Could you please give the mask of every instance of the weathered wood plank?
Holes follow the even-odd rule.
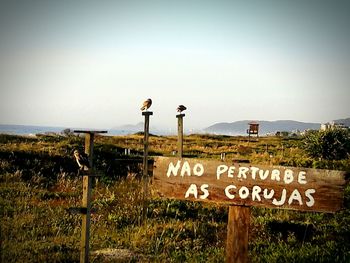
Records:
[[[74,133],[87,133],[92,134],[103,133],[107,133],[107,131],[105,130],[74,130]]]
[[[158,157],[155,161],[154,175],[152,189],[153,193],[161,197],[198,201],[225,203],[230,205],[255,206],[309,211],[332,212],[340,210],[343,205],[343,193],[345,182],[345,172],[341,171],[289,167],[231,163],[213,160],[191,159],[185,159]]]

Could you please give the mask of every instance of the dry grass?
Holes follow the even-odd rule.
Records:
[[[91,254],[91,262],[224,262],[227,213],[227,206],[170,200],[151,199],[149,203],[146,224],[140,224],[142,200],[140,182],[136,179],[121,179],[126,174],[137,173],[138,166],[126,169],[122,163],[115,162],[116,158],[134,158],[120,153],[120,148],[130,148],[136,151],[143,151],[142,135],[129,136],[98,137],[96,141],[96,164],[104,178],[93,190],[92,198],[93,208],[97,210],[91,217],[91,252],[110,249],[127,252],[130,257],[124,261],[96,253]],[[71,155],[72,150],[83,145],[82,138],[47,137],[33,138],[25,138],[14,136],[0,136],[0,180],[1,262],[79,262],[80,231],[81,219],[79,215],[68,214],[67,208],[80,206],[82,193],[81,178],[76,176],[77,167]],[[249,256],[252,262],[350,262],[350,186],[345,191],[345,210],[336,214],[310,213],[273,209],[252,208],[250,231]],[[243,137],[203,135],[191,135],[185,137],[185,152],[188,156],[220,159],[220,152],[226,152],[226,160],[244,159],[257,164],[281,164],[297,166],[333,167],[349,170],[350,164],[349,159],[335,162],[321,162],[308,158],[300,146],[300,139],[289,139],[273,137],[260,138],[258,142],[249,142]],[[171,155],[176,148],[176,137],[166,137],[154,136],[150,137],[151,153],[155,155]]]

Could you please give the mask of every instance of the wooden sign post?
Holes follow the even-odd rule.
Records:
[[[250,212],[250,206],[256,206],[272,208],[279,208],[306,211],[335,212],[342,208],[345,182],[345,172],[339,171],[304,168],[242,164],[222,162],[214,160],[188,159],[157,157],[155,161],[155,167],[153,171],[153,190],[159,197],[196,201],[212,202],[230,205],[229,211],[226,250],[226,262],[248,262],[248,236]]]
[[[85,153],[89,156],[89,160],[90,170],[85,170],[83,174],[83,194],[81,212],[82,210],[82,225],[81,238],[80,261],[81,263],[85,263],[89,262],[89,246],[90,226],[91,204],[92,177],[94,177],[93,168],[93,155],[94,135],[97,133],[107,133],[107,131],[102,131],[80,130],[75,130],[74,133],[85,133]]]
[[[227,229],[226,252],[226,262],[235,262],[244,263],[248,262],[248,236],[250,220],[250,207],[240,206],[229,206]]]
[[[142,216],[142,220],[143,224],[145,222],[147,217],[148,197],[148,181],[149,177],[148,172],[148,157],[149,137],[149,116],[154,114],[153,113],[153,112],[146,111],[141,113],[143,114],[141,115],[145,116],[144,130],[144,145],[143,166],[143,199]]]
[[[176,116],[178,120],[178,157],[181,158],[183,157],[183,117],[186,115],[184,114],[178,114]]]

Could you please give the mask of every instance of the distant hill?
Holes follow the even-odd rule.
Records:
[[[350,127],[350,118],[344,118],[346,119],[342,119],[334,120],[335,123],[343,123],[345,126]]]
[[[276,121],[257,121],[260,125],[260,134],[262,135],[270,133],[275,133],[278,131],[285,131],[292,132],[298,130],[303,131],[308,129],[312,129],[316,130],[320,129],[321,123],[316,123],[302,122],[291,120],[280,120]],[[200,131],[202,132],[219,134],[234,135],[247,135],[246,131],[248,127],[248,123],[252,120],[243,120],[239,121],[228,123],[227,122],[217,123],[206,128]],[[140,122],[136,124],[131,124],[119,126],[114,127],[110,129],[109,133],[114,133],[111,131],[116,131],[120,134],[130,134],[138,132],[142,132],[144,129],[144,122]],[[158,135],[162,135],[177,134],[177,132],[175,131],[166,130],[165,128],[159,128],[152,126],[150,128],[150,132]],[[339,123],[343,123],[350,128],[350,117],[345,119],[334,120],[334,122]],[[184,132],[193,133],[192,129]]]
[[[256,121],[260,124],[259,127],[259,133],[262,134],[275,133],[278,131],[286,131],[290,132],[298,130],[303,131],[307,129],[313,129],[318,130],[320,127],[320,123],[311,123],[301,122],[290,120],[280,120],[276,121]],[[252,121],[249,120],[241,120],[243,121],[238,121],[230,123],[218,123],[208,127],[204,129],[204,131],[210,133],[236,135],[245,135],[248,128],[248,123]]]

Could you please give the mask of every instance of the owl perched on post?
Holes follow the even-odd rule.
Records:
[[[84,167],[89,168],[90,168],[89,159],[88,155],[84,153],[81,153],[77,150],[74,151],[74,156],[79,166],[80,170],[84,170]]]
[[[146,109],[150,108],[152,104],[152,101],[149,97],[147,100],[143,102],[143,104],[141,108],[141,111],[148,110]]]
[[[184,105],[179,105],[177,109],[177,111],[181,113],[183,111],[187,109]]]

